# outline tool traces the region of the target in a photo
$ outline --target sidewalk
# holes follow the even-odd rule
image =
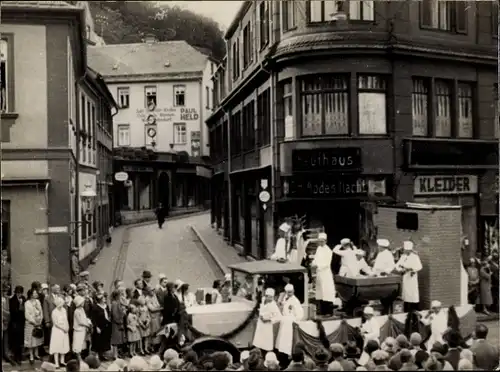
[[[228,273],[229,271],[228,266],[239,263],[249,261],[244,256],[240,256],[235,248],[229,245],[210,225],[210,215],[208,214],[205,219],[198,218],[195,223],[190,226],[195,235],[196,235],[202,244],[223,272]]]

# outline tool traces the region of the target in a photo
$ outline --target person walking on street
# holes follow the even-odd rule
[[[480,284],[479,283],[480,293],[480,309],[484,314],[488,315],[490,314],[488,310],[491,306],[493,302],[491,289],[492,285],[491,278],[492,274],[491,271],[490,266],[487,260],[481,261],[481,266],[479,270]]]
[[[159,203],[157,208],[156,209],[155,213],[157,218],[159,228],[162,229],[162,227],[165,221],[166,217],[166,212],[164,207],[162,203]]]

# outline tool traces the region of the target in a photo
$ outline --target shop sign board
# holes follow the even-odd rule
[[[128,174],[125,172],[117,172],[114,177],[116,181],[121,182],[127,181],[128,179]]]
[[[427,176],[416,176],[414,183],[414,196],[431,195],[447,195],[476,194],[478,191],[478,178],[474,175],[431,175]]]
[[[172,107],[168,108],[156,108],[151,111],[144,109],[137,109],[136,111],[137,117],[141,119],[145,123],[151,125],[162,122],[173,122],[177,114],[177,109]]]
[[[372,179],[360,177],[327,177],[298,177],[295,176],[287,178],[284,182],[284,192],[287,197],[296,198],[339,198],[363,196],[371,195],[378,196],[385,196],[387,188],[385,179]]]
[[[358,171],[362,169],[361,152],[360,148],[317,148],[313,149],[298,149],[292,150],[292,170],[293,172],[342,171]]]
[[[199,114],[198,114],[196,109],[194,108],[181,108],[180,111],[180,120],[184,122],[185,121],[195,121],[199,119]]]

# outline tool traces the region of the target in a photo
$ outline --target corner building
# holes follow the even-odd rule
[[[374,244],[377,233],[373,218],[379,203],[412,202],[462,206],[462,232],[469,239],[472,255],[477,251],[487,252],[498,238],[497,195],[495,180],[498,158],[498,117],[496,75],[497,55],[497,4],[484,2],[441,2],[425,0],[421,2],[335,1],[245,1],[226,34],[228,49],[227,58],[214,75],[214,97],[218,106],[206,123],[210,132],[210,147],[214,170],[212,181],[212,220],[230,242],[241,246],[246,254],[262,259],[272,253],[278,224],[289,216],[306,214],[308,227],[324,226],[331,246],[346,236],[361,246]],[[271,199],[264,208],[258,196],[263,189],[261,180],[268,183]]]

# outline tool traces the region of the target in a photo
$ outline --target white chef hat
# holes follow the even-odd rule
[[[230,281],[232,280],[232,276],[231,273],[226,273],[224,279],[226,282]]]
[[[342,245],[346,245],[351,243],[351,240],[349,238],[345,238],[341,240],[340,243]]]
[[[386,248],[390,246],[390,244],[389,240],[385,239],[377,239],[377,244],[378,246]]]
[[[325,233],[319,233],[318,236],[318,240],[325,240],[326,242],[327,238],[327,234]]]
[[[49,288],[47,283],[42,283],[41,285],[41,289],[48,289]]]
[[[158,277],[160,281],[167,278],[167,277],[164,273],[160,273],[158,276]]]
[[[360,249],[356,249],[355,252],[356,255],[365,256],[366,254],[366,252],[364,250]]]
[[[404,241],[403,244],[403,249],[407,251],[409,251],[413,250],[414,245],[413,242],[409,241]]]
[[[178,279],[176,279],[174,283],[175,287],[179,288],[179,287],[183,285],[181,284],[184,284],[182,280]]]
[[[441,302],[437,300],[433,300],[431,303],[431,308],[441,307],[442,305],[442,303]]]
[[[284,289],[286,292],[293,291],[294,291],[294,286],[291,284],[287,284]]]
[[[272,288],[267,288],[265,291],[265,295],[268,296],[273,296],[274,298],[275,294],[275,290]]]
[[[290,226],[288,223],[285,222],[280,225],[279,230],[280,230],[286,233],[287,232],[289,231],[291,227]]]
[[[365,315],[373,315],[374,313],[374,309],[370,306],[366,306],[363,311]]]

